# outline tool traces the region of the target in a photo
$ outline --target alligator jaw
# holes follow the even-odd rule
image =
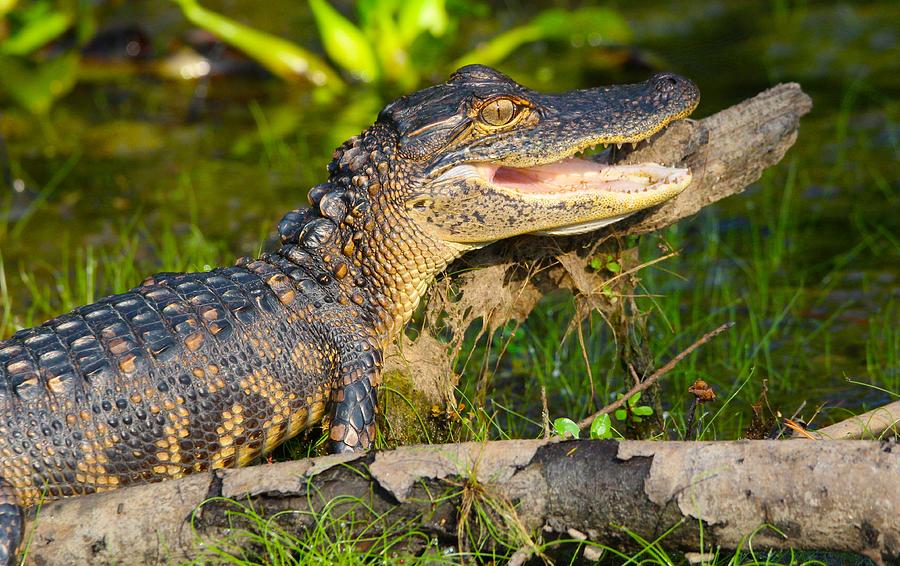
[[[570,235],[588,232],[621,220],[629,215],[672,198],[686,188],[692,179],[689,169],[667,167],[653,163],[625,165],[610,165],[573,157],[542,165],[520,168],[481,164],[473,168],[485,183],[489,183],[498,190],[512,192],[520,201],[539,205],[551,202],[569,204],[574,208],[590,203],[593,210],[603,210],[600,215],[542,230],[535,230],[535,234],[558,235]]]
[[[520,167],[483,162],[455,166],[443,173],[436,183],[463,178],[467,186],[484,194],[493,194],[495,200],[516,203],[524,218],[529,216],[528,211],[539,212],[531,218],[522,222],[518,233],[529,233],[545,235],[573,235],[589,232],[619,221],[636,212],[659,204],[676,196],[690,184],[692,177],[690,169],[663,166],[655,163],[623,164],[609,164],[572,156],[555,161]]]

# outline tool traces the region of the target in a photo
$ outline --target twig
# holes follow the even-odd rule
[[[637,385],[641,383],[641,378],[638,376],[636,371],[634,367],[630,362],[628,365],[629,372],[634,381],[635,385]]]
[[[795,435],[800,435],[799,431],[788,423],[789,421],[798,426],[796,421],[807,404],[807,400],[804,400],[789,418],[782,419],[782,415],[779,411],[776,415],[779,420],[777,420],[774,429],[767,438],[772,439],[779,439],[786,433],[785,428],[794,431]]]
[[[592,408],[595,408],[599,406],[597,400],[595,387],[588,354],[586,350],[581,321],[577,321],[577,334],[581,351],[585,365],[589,380],[591,396]]]
[[[735,325],[735,322],[728,322],[707,333],[656,371],[644,381],[634,386],[626,393],[621,398],[582,420],[578,424],[581,429],[589,427],[595,418],[601,415],[611,413],[626,403],[632,396],[649,388],[664,375],[673,369],[679,362],[698,348],[716,336]]]
[[[688,415],[689,415],[685,430],[685,440],[696,440],[693,437],[694,432],[693,431],[696,412],[699,402],[698,398],[695,396],[692,400],[689,411]]]
[[[541,388],[542,415],[543,431],[543,435],[544,439],[550,439],[551,433],[549,418],[549,411],[546,391],[546,387],[542,385]]]
[[[633,267],[610,278],[603,283],[603,287],[610,288],[610,285],[617,280],[637,272],[643,269],[671,258],[679,255],[679,251],[672,251],[665,255],[653,259]]]
[[[800,424],[791,419],[784,419],[784,425],[788,428],[794,431],[794,436],[797,437],[797,436],[813,440],[817,440],[817,438],[808,432],[806,430],[803,425]]]

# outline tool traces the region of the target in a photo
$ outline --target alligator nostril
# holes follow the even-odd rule
[[[661,75],[657,77],[656,83],[656,87],[657,91],[662,92],[670,92],[674,90],[678,84],[678,80],[674,76],[670,75]]]

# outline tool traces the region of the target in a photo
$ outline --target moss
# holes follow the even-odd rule
[[[378,423],[381,447],[392,448],[401,445],[453,442],[451,422],[442,407],[438,407],[425,395],[414,388],[412,376],[399,370],[385,373],[379,393],[379,403],[381,410]]]

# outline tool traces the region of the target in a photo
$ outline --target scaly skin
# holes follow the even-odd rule
[[[373,126],[335,151],[328,182],[309,191],[312,208],[288,213],[279,225],[283,247],[256,260],[242,259],[235,266],[204,273],[155,275],[130,291],[75,310],[0,342],[0,562],[11,561],[22,536],[23,508],[44,500],[103,491],[129,484],[162,480],[215,468],[246,465],[300,431],[328,418],[332,451],[367,450],[375,438],[376,395],[383,348],[408,319],[433,278],[462,253],[502,238],[530,232],[582,232],[671,198],[689,183],[689,173],[681,169],[647,191],[633,181],[628,191],[591,184],[596,177],[552,178],[552,183],[526,188],[539,169],[598,143],[637,142],[691,112],[699,99],[695,86],[675,75],[659,75],[645,83],[551,95],[536,93],[487,68],[472,66],[461,69],[446,83],[404,97],[385,108]]]

